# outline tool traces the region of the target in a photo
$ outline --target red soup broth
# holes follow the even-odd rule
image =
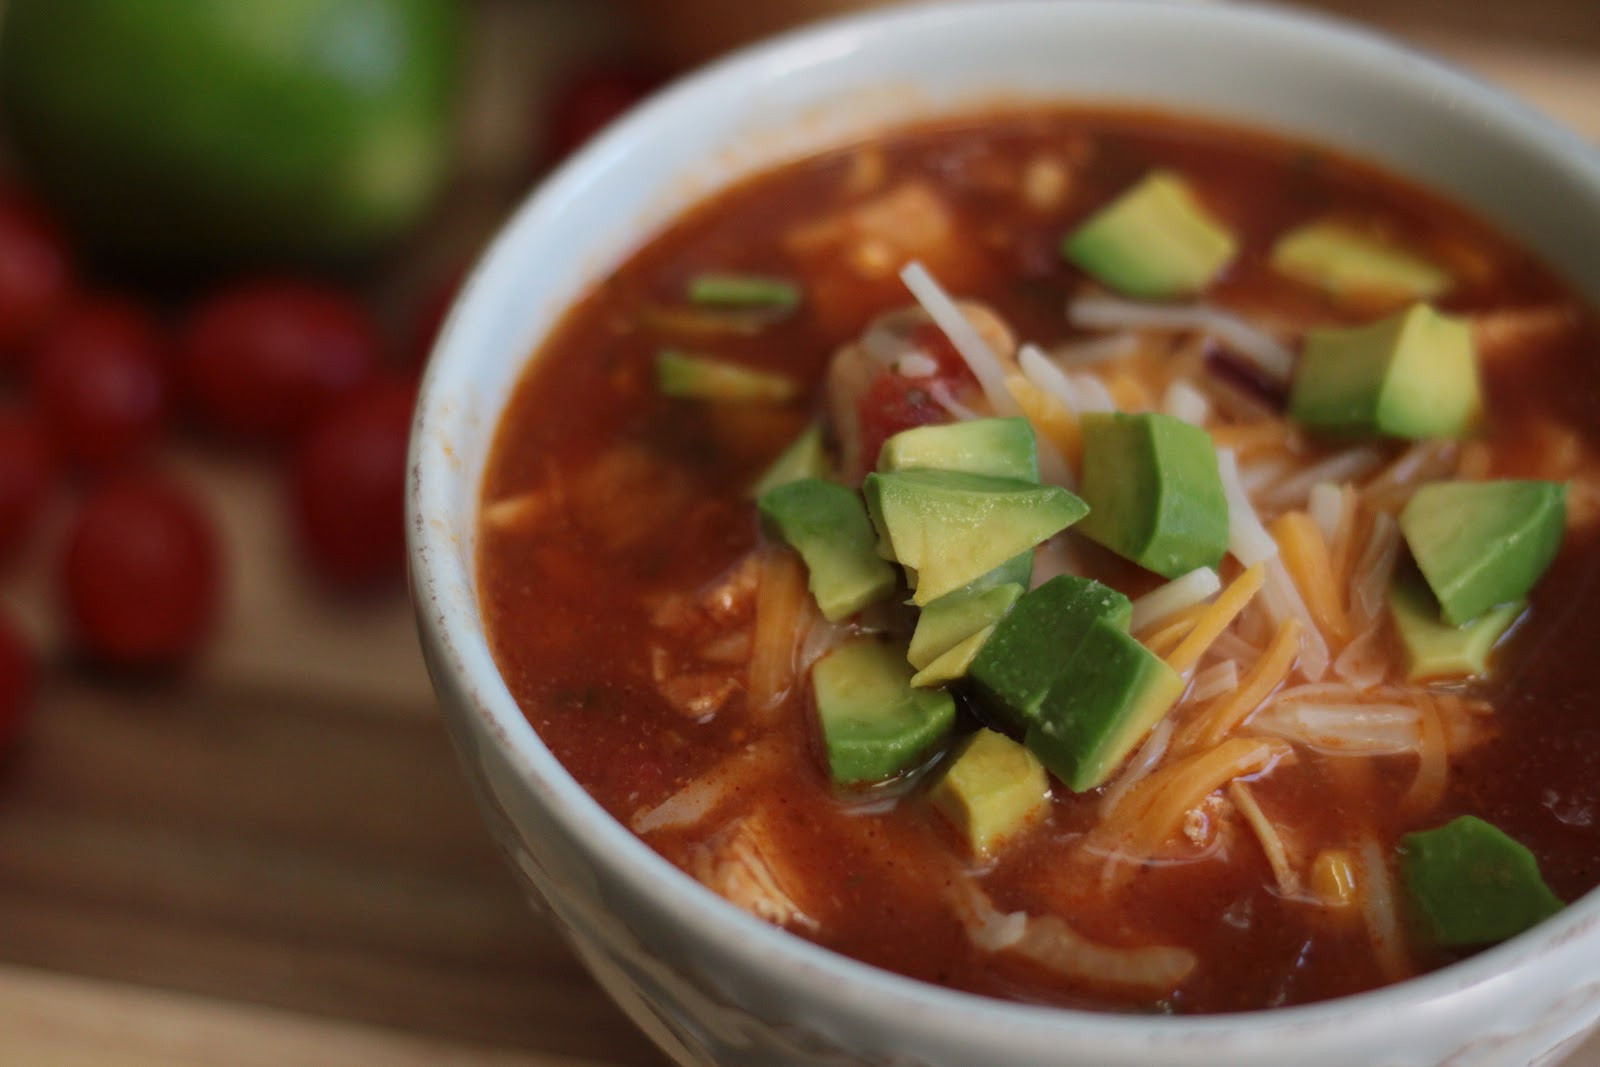
[[[1551,889],[1568,903],[1595,886],[1600,845],[1600,702],[1596,698],[1596,508],[1600,330],[1592,311],[1523,250],[1431,193],[1324,149],[1188,119],[1108,110],[1035,110],[920,126],[761,173],[687,212],[592,289],[545,342],[507,407],[484,479],[478,586],[494,654],[508,686],[545,743],[598,802],[670,861],[756,913],[836,951],[926,981],[1023,1001],[1118,1010],[1213,1013],[1309,1002],[1368,989],[1459,958],[1412,935],[1395,871],[1399,837],[1471,812],[1531,848]],[[1290,756],[1204,798],[1157,848],[1115,862],[1093,848],[1108,786],[1077,795],[1054,781],[1048,815],[980,862],[925,797],[941,757],[889,783],[847,790],[831,783],[804,663],[851,628],[903,630],[910,615],[890,605],[830,629],[807,604],[789,627],[777,677],[752,660],[758,620],[805,571],[763,528],[748,490],[775,456],[813,419],[822,419],[836,458],[850,446],[867,455],[895,429],[956,417],[931,391],[982,413],[984,397],[938,331],[921,324],[907,334],[932,373],[914,389],[881,374],[842,398],[824,383],[832,359],[881,316],[912,304],[897,271],[918,258],[955,298],[983,303],[1019,338],[1051,350],[1096,336],[1069,321],[1067,302],[1102,290],[1057,251],[1064,233],[1155,167],[1179,173],[1239,239],[1236,260],[1197,300],[1238,315],[1293,346],[1308,328],[1368,321],[1385,311],[1282,275],[1268,261],[1274,239],[1312,218],[1344,218],[1445,268],[1454,281],[1436,306],[1472,321],[1486,408],[1479,434],[1460,442],[1366,442],[1369,463],[1347,480],[1377,502],[1380,484],[1448,477],[1539,477],[1569,484],[1567,527],[1561,550],[1483,678],[1429,687],[1436,751],[1355,755],[1282,741]],[[1098,378],[1126,411],[1158,406],[1168,382],[1183,374],[1211,401],[1207,428],[1236,444],[1263,520],[1305,504],[1272,503],[1275,482],[1351,446],[1283,430],[1282,397],[1218,343],[1188,331],[1134,331],[1123,352],[1069,365]],[[1054,918],[1082,939],[1118,950],[1164,945],[1192,953],[1193,967],[1171,988],[1117,988],[970,935],[961,887],[977,886],[996,914]],[[666,397],[656,386],[660,350],[688,350],[798,382],[798,398],[781,403]],[[786,313],[695,306],[684,297],[691,278],[708,271],[750,273],[794,282],[802,300]],[[1136,597],[1161,581],[1068,532],[1061,560]],[[1366,896],[1338,902],[1339,871],[1386,890],[1404,937],[1381,945]],[[1368,622],[1381,685],[1407,685],[1390,625],[1381,609]],[[1368,548],[1380,501],[1335,536],[1330,557],[1349,571]],[[1281,836],[1288,874],[1276,870],[1240,806],[1251,801]],[[1259,649],[1271,635],[1245,611],[1232,636]],[[958,733],[986,720],[981,707],[961,696]],[[704,809],[664,819],[664,801]]]

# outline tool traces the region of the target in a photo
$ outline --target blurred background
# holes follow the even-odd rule
[[[501,218],[553,164],[662,83],[738,44],[813,17],[868,5],[839,0],[60,0],[0,0],[0,1064],[504,1064],[611,1067],[662,1062],[586,977],[547,922],[527,909],[476,817],[433,706],[405,595],[401,514],[405,436],[417,375],[455,286]],[[1371,23],[1448,56],[1600,142],[1600,6],[1593,0],[1331,0],[1313,6]]]

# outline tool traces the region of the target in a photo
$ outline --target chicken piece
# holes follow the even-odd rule
[[[784,244],[806,278],[810,305],[816,320],[828,331],[842,338],[859,329],[873,313],[904,298],[898,272],[910,261],[919,260],[946,285],[956,290],[972,284],[982,272],[981,248],[948,202],[927,182],[910,178],[871,198],[854,203],[832,214],[801,224],[789,232]]]
[[[766,812],[758,810],[732,822],[690,856],[689,873],[724,898],[754,915],[778,926],[814,932],[819,926],[798,901],[795,887],[803,884],[790,868]]]

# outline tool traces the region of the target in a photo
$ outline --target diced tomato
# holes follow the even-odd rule
[[[862,460],[870,469],[876,465],[878,454],[886,440],[898,432],[920,426],[949,422],[952,418],[948,410],[933,397],[932,389],[939,385],[958,398],[976,382],[974,376],[941,330],[930,323],[915,328],[909,336],[911,346],[937,363],[937,371],[925,377],[908,377],[892,366],[880,371],[858,402],[858,413],[861,430]]]

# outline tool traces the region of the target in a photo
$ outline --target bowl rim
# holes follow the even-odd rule
[[[533,239],[543,218],[561,212],[595,176],[660,122],[704,95],[735,91],[741,82],[773,68],[805,64],[808,55],[894,36],[907,25],[958,27],[970,19],[1052,19],[1067,8],[1101,12],[1152,8],[1259,29],[1318,35],[1328,51],[1410,66],[1418,77],[1447,89],[1502,124],[1514,124],[1600,191],[1600,149],[1498,87],[1381,32],[1329,15],[1251,2],[1216,4],[1191,0],[955,0],[941,4],[893,6],[829,18],[744,47],[674,82],[593,140],[541,182],[506,219],[467,275],[434,344],[422,382],[411,432],[406,518],[412,585],[422,643],[438,653],[434,681],[443,705],[477,716],[504,756],[567,835],[587,841],[588,859],[635,886],[653,883],[662,912],[732,956],[768,959],[768,970],[821,977],[839,1000],[869,1000],[915,1015],[958,1014],[978,1025],[1059,1038],[1066,1030],[1088,1037],[1180,1040],[1240,1035],[1241,1025],[1262,1033],[1348,1027],[1351,1013],[1414,1012],[1479,987],[1515,981],[1558,947],[1593,934],[1600,925],[1600,892],[1592,892],[1522,935],[1443,968],[1369,991],[1296,1006],[1192,1016],[1117,1013],[1010,1001],[925,982],[858,961],[764,922],[731,904],[662,857],[596,802],[559,763],[524,716],[495,665],[475,604],[476,560],[464,567],[444,516],[454,514],[450,486],[463,476],[436,439],[461,426],[463,414],[450,408],[447,388],[469,349],[513,248]],[[499,397],[489,423],[497,427],[507,397]],[[478,507],[482,469],[470,499]],[[532,352],[519,355],[525,372]]]

